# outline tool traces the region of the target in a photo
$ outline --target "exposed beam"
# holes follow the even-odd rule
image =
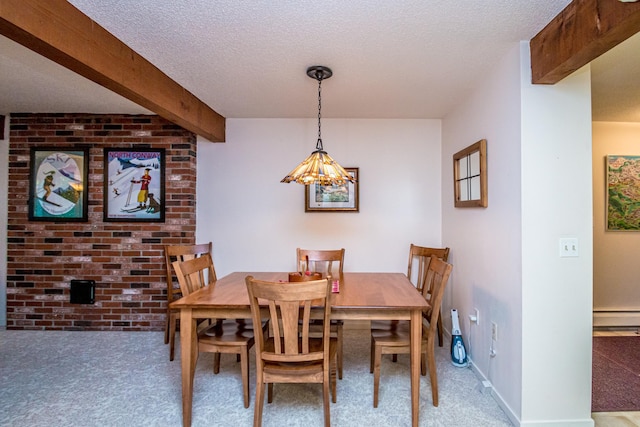
[[[532,82],[536,84],[554,84],[628,38],[640,31],[640,3],[627,3],[616,0],[574,0],[530,41],[531,50]]]
[[[0,0],[0,34],[105,87],[179,125],[211,141],[222,143],[225,139],[225,119],[157,68],[65,0]]]

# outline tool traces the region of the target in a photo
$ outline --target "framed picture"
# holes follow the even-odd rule
[[[359,212],[359,168],[344,168],[356,179],[356,183],[346,182],[340,185],[327,185],[311,184],[305,186],[305,212],[327,212],[344,211]]]
[[[454,207],[488,207],[487,184],[487,170],[486,147],[486,140],[483,139],[458,152],[453,155],[454,187]]]
[[[30,191],[28,219],[35,221],[88,221],[88,179],[89,151],[88,147],[76,148],[41,148],[33,147],[30,154]]]
[[[608,231],[640,231],[640,177],[637,170],[640,166],[640,155],[606,155],[606,222]]]
[[[111,221],[128,222],[165,222],[165,179],[164,174],[165,166],[164,159],[165,153],[164,149],[134,149],[104,148],[104,209],[103,220],[107,222]]]

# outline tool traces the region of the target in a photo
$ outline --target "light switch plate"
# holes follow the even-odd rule
[[[559,238],[559,257],[578,257],[579,255],[578,238]]]

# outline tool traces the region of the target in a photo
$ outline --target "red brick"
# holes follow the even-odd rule
[[[22,276],[24,282],[34,283],[32,288],[15,287],[21,283],[13,281],[7,283],[7,329],[87,330],[164,330],[166,305],[163,299],[165,283],[163,246],[167,244],[193,244],[195,236],[195,197],[192,193],[196,179],[196,158],[190,155],[197,151],[196,136],[173,125],[167,132],[162,126],[173,124],[157,116],[104,115],[90,114],[30,114],[11,119],[11,124],[27,124],[27,130],[10,131],[9,161],[11,165],[25,163],[26,167],[10,167],[8,181],[13,194],[8,203],[8,238],[25,239],[23,243],[8,243],[7,270],[9,275]],[[30,147],[35,146],[70,148],[75,145],[67,142],[68,136],[56,136],[56,130],[72,130],[74,141],[81,145],[90,145],[89,172],[89,217],[87,223],[29,222],[28,215]],[[141,143],[154,148],[166,148],[165,167],[165,223],[103,223],[103,148],[110,147],[134,148]],[[96,280],[96,303],[92,305],[70,304],[68,286],[72,277]],[[51,274],[17,274],[18,270],[48,270]],[[113,237],[113,231],[132,231],[131,237],[122,238]],[[149,276],[128,275],[133,270],[148,270]],[[159,244],[142,243],[142,238],[159,238]],[[45,294],[45,289],[64,289],[63,294]],[[27,313],[41,314],[44,319],[26,319]],[[131,283],[149,283],[149,288],[133,288]],[[121,124],[122,130],[105,128],[105,124]],[[62,238],[62,243],[46,243],[47,238]],[[148,257],[147,262],[134,263],[131,258]],[[74,232],[91,231],[91,236],[76,236]],[[45,251],[60,251],[60,256],[44,255]],[[93,249],[95,244],[108,245],[111,249]],[[120,265],[119,269],[103,268],[111,263]],[[133,123],[140,116],[150,123]],[[172,161],[173,156],[178,159],[189,158],[189,161]],[[133,302],[139,307],[124,307]],[[84,129],[72,129],[76,125],[82,125]],[[175,149],[176,144],[187,148]],[[119,249],[120,244],[129,249]]]

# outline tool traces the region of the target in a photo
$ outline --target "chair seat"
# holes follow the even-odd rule
[[[371,329],[371,337],[373,341],[386,347],[397,345],[406,347],[406,343],[410,340],[410,321],[390,321],[387,329]],[[425,321],[422,329],[423,333],[423,345],[425,344],[426,332],[429,326]],[[383,351],[383,354],[404,353],[409,353],[409,349],[407,346],[406,352],[394,350],[387,351]]]
[[[198,338],[201,343],[211,344],[232,345],[251,345],[254,341],[254,330],[252,321],[249,320],[237,321],[233,319],[227,319],[223,320],[219,320],[213,324],[207,327],[198,333]],[[266,329],[266,322],[262,324],[262,328]]]
[[[264,378],[266,383],[322,383],[324,375],[322,360],[311,360],[307,362],[296,362],[290,363],[265,360],[263,367]],[[336,388],[336,365],[332,362],[330,368],[330,387],[333,403],[337,401]],[[309,353],[322,353],[323,347],[321,338],[317,339],[309,339]],[[337,338],[330,338],[329,355],[330,360],[335,361],[337,354]],[[274,351],[274,345],[273,338],[269,338],[265,344],[264,350],[269,353]],[[272,396],[271,387],[268,400],[271,404]]]
[[[399,327],[401,323],[405,322],[407,321],[391,320],[372,320],[370,328],[373,331],[382,331],[395,330]]]

